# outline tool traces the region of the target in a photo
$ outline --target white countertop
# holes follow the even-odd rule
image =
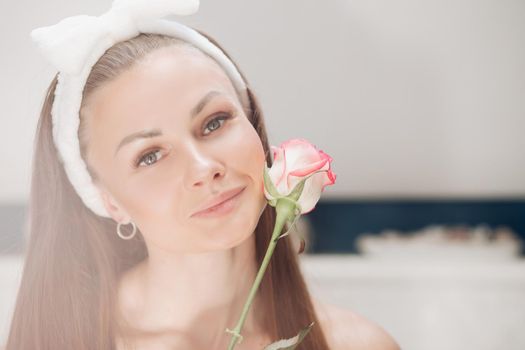
[[[407,350],[464,350],[468,349],[485,350],[501,349],[510,350],[525,350],[525,259],[475,259],[471,260],[451,259],[412,259],[399,257],[381,258],[369,258],[352,255],[305,255],[300,256],[301,265],[311,292],[327,302],[349,308],[381,325]],[[4,345],[21,270],[21,256],[5,256],[0,258],[0,343]]]

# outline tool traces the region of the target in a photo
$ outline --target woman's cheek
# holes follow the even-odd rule
[[[238,134],[236,138],[233,151],[240,166],[242,166],[246,172],[256,179],[262,179],[265,159],[264,149],[261,141],[257,133],[247,119],[244,126]]]
[[[263,185],[264,180],[263,177],[264,169],[264,165],[266,162],[264,150],[261,141],[256,133],[256,139],[254,139],[251,156],[251,159],[247,160],[248,164],[250,164],[250,175],[253,181],[254,191],[257,191],[259,195],[262,202],[266,203],[264,194]]]
[[[134,209],[139,213],[148,217],[155,217],[163,214],[171,210],[173,199],[176,195],[171,188],[176,179],[171,178],[171,182],[168,176],[169,172],[163,171],[160,169],[143,169],[144,173],[139,175],[134,179],[133,183],[126,186],[129,199],[133,204]]]

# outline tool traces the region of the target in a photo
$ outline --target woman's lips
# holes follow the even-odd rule
[[[195,213],[190,216],[193,217],[214,217],[221,216],[227,214],[231,212],[236,208],[239,198],[244,191],[245,187],[232,197],[214,206],[204,210]]]

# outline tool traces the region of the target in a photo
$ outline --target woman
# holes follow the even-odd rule
[[[53,140],[53,106],[59,75],[55,77],[48,90],[37,129],[29,210],[30,236],[23,275],[6,349],[226,349],[231,337],[224,330],[235,326],[268,244],[275,220],[274,208],[266,205],[262,188],[264,163],[271,164],[268,141],[261,110],[251,90],[247,87],[248,104],[243,103],[241,94],[221,65],[191,43],[164,34],[141,33],[133,38],[115,43],[91,67],[83,90],[79,115],[78,138],[81,156],[108,215],[98,215],[88,207],[80,189],[72,185]],[[310,296],[300,271],[293,243],[283,238],[277,246],[242,331],[243,340],[235,349],[259,349],[281,338],[289,338],[314,320],[314,326],[298,348],[304,349],[399,349],[392,338],[379,327],[349,311],[322,304]],[[214,210],[205,210],[233,196],[233,198]],[[214,40],[205,35],[215,45],[220,48]]]

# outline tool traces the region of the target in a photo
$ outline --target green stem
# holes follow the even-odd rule
[[[232,350],[238,341],[242,342],[242,336],[240,332],[245,321],[248,312],[262,279],[278,240],[283,227],[288,218],[293,215],[295,207],[294,204],[289,201],[283,201],[279,200],[276,205],[276,211],[277,213],[275,226],[272,235],[271,240],[260,268],[257,274],[248,296],[247,300],[245,303],[239,320],[233,331],[228,329],[226,331],[232,334],[232,338],[228,348],[228,350]]]

